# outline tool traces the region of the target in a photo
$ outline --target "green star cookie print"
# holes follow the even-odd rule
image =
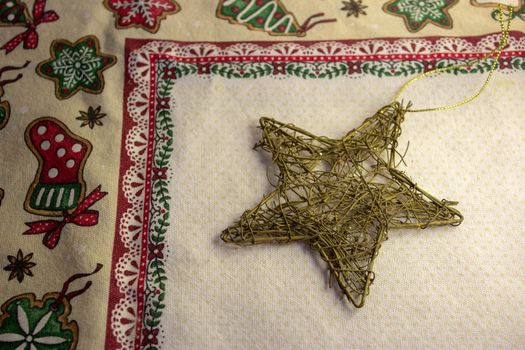
[[[39,64],[36,70],[39,75],[55,82],[55,94],[58,99],[66,99],[81,91],[94,94],[100,94],[104,88],[104,82],[103,71],[104,71],[117,63],[117,58],[113,55],[101,53],[98,39],[94,36],[85,36],[74,43],[64,40],[56,40],[52,42],[50,50],[51,54],[51,58]]]
[[[402,17],[408,30],[411,32],[417,32],[424,28],[429,23],[431,23],[442,28],[451,29],[453,25],[453,21],[448,11],[453,6],[457,4],[460,0],[390,0],[383,7],[384,11],[398,17]]]
[[[76,350],[79,338],[79,327],[76,321],[69,319],[72,310],[71,301],[86,292],[93,283],[89,280],[82,288],[68,292],[72,283],[76,280],[96,274],[102,268],[102,264],[98,264],[93,272],[75,274],[65,281],[61,291],[46,293],[40,301],[33,293],[27,293],[15,296],[5,302],[0,309],[0,350]]]

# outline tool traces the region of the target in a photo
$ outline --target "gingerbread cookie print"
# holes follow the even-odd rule
[[[52,80],[55,84],[55,94],[58,99],[67,99],[74,95],[79,91],[94,94],[99,94],[103,91],[105,84],[103,72],[116,64],[117,58],[113,55],[100,52],[100,44],[97,37],[90,35],[82,38],[73,43],[67,40],[54,40],[50,48],[51,58],[40,63],[36,69],[37,74],[46,79]]]
[[[73,134],[63,123],[54,118],[48,117],[37,119],[26,128],[26,143],[38,160],[39,164],[35,178],[28,191],[24,205],[25,210],[34,214],[48,216],[61,216],[64,212],[75,208],[84,197],[86,192],[86,185],[83,173],[86,162],[92,150],[92,146],[89,141]]]
[[[219,0],[219,4],[216,13],[218,18],[227,20],[232,24],[238,24],[246,26],[249,30],[262,31],[274,36],[296,36],[300,37],[305,36],[308,31],[318,24],[325,23],[335,22],[336,19],[316,19],[324,16],[324,13],[318,13],[311,16],[300,25],[293,13],[287,10],[284,4],[281,0]]]
[[[426,25],[430,23],[436,26],[446,29],[453,29],[453,20],[449,12],[450,8],[458,4],[459,0],[427,0],[423,1],[411,0],[391,0],[383,5],[383,9],[385,12],[395,16],[403,18],[407,29],[413,33],[422,30]]]
[[[137,28],[141,28],[151,33],[155,33],[159,30],[161,22],[169,15],[178,13],[181,9],[179,4],[174,0],[104,0],[104,4],[107,9],[113,12],[115,18],[115,25],[117,29]]]
[[[60,121],[51,117],[44,117],[34,121],[26,128],[25,139],[29,148],[38,160],[38,168],[34,179],[27,193],[24,205],[25,210],[30,213],[45,216],[57,216],[62,217],[62,221],[50,220],[43,220],[26,224],[30,227],[24,234],[29,235],[44,234],[43,244],[50,249],[55,248],[60,238],[62,230],[66,224],[72,223],[79,226],[95,226],[98,222],[98,212],[88,209],[105,196],[107,192],[102,192],[100,186],[86,196],[86,183],[84,179],[84,169],[88,158],[92,150],[92,146],[90,142],[73,133]]]
[[[46,349],[61,350],[76,350],[79,339],[79,327],[77,322],[69,319],[72,309],[71,301],[86,292],[92,284],[90,280],[82,288],[69,292],[70,286],[75,280],[93,275],[103,267],[98,263],[96,268],[93,272],[73,275],[65,282],[60,292],[50,292],[45,294],[42,299],[38,299],[34,293],[25,293],[14,297],[8,300],[1,306],[0,325],[0,349],[11,350],[42,350]]]
[[[30,17],[26,4],[19,0],[0,0],[0,26],[6,27],[19,26],[25,26],[27,22]]]

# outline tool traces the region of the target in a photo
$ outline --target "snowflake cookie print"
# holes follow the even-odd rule
[[[78,279],[90,276],[96,273],[103,267],[98,263],[96,268],[92,273],[78,274],[72,276],[65,282],[61,291],[48,293],[40,300],[32,293],[21,294],[10,299],[1,306],[0,325],[0,349],[7,350],[73,350],[77,348],[79,337],[79,328],[77,322],[68,320],[72,310],[71,301],[88,290],[92,283],[88,281],[83,288],[68,293],[69,285]]]
[[[94,94],[99,94],[103,91],[105,83],[104,82],[103,72],[117,63],[117,58],[113,55],[101,53],[99,41],[95,36],[89,35],[82,38],[73,43],[62,39],[53,41],[50,48],[51,58],[40,63],[36,69],[37,74],[47,79],[54,81],[55,85],[55,94],[58,99],[66,99],[81,91]]]
[[[74,134],[59,120],[49,117],[44,117],[33,121],[27,128],[25,134],[26,143],[39,162],[35,178],[27,193],[24,207],[27,212],[43,216],[62,217],[62,221],[52,220],[43,220],[25,224],[30,228],[23,234],[28,235],[35,235],[44,234],[43,243],[48,249],[54,249],[58,244],[62,231],[66,224],[72,223],[78,226],[95,226],[98,222],[98,212],[88,209],[105,196],[107,192],[102,192],[100,186],[86,196],[86,184],[83,173],[86,162],[92,150],[92,146],[90,142]]]
[[[220,0],[216,13],[218,18],[227,20],[232,24],[240,24],[245,26],[254,31],[263,31],[271,35],[278,36],[296,36],[301,37],[306,35],[307,31],[319,24],[324,23],[335,22],[335,19],[324,19],[313,21],[316,18],[324,16],[323,12],[311,16],[302,24],[299,23],[294,14],[287,10],[281,0]]]
[[[116,19],[115,24],[116,28],[121,29],[134,28],[141,28],[154,34],[159,30],[161,21],[169,15],[178,13],[181,9],[180,5],[174,0],[104,0],[104,4],[106,8],[113,12]]]
[[[383,5],[383,10],[386,12],[395,16],[402,17],[408,30],[411,32],[417,32],[424,28],[429,22],[439,27],[450,29],[453,27],[453,21],[448,10],[459,2],[459,0],[392,0]]]

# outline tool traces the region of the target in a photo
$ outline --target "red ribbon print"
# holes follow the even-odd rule
[[[98,224],[99,211],[89,210],[88,209],[108,194],[101,191],[101,186],[99,186],[89,194],[78,206],[71,214],[65,212],[62,221],[52,220],[44,220],[28,223],[25,224],[30,228],[22,234],[26,235],[45,234],[43,240],[43,244],[50,249],[54,249],[58,243],[63,229],[67,224],[72,223],[76,225],[86,227]]]
[[[23,42],[25,49],[35,49],[38,45],[39,37],[36,29],[39,24],[57,21],[59,18],[58,14],[54,11],[44,11],[47,0],[36,0],[33,7],[33,20],[26,23],[27,30],[23,33],[19,34],[5,44],[0,48],[5,50],[7,54],[14,50],[19,45]]]

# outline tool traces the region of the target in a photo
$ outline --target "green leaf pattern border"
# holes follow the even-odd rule
[[[123,150],[130,158],[130,165],[122,173],[124,196],[129,207],[118,216],[117,238],[126,249],[114,251],[113,268],[116,287],[111,288],[108,315],[110,327],[105,345],[118,345],[124,349],[140,349],[155,350],[161,347],[165,336],[163,325],[167,279],[165,267],[168,250],[166,234],[170,223],[170,177],[169,160],[174,149],[172,112],[176,107],[176,102],[169,99],[178,79],[191,75],[206,79],[218,76],[230,79],[257,79],[261,77],[315,79],[331,79],[337,77],[360,78],[368,75],[383,78],[402,76],[408,77],[431,69],[465,62],[493,49],[500,42],[498,33],[484,36],[464,38],[451,37],[406,39],[376,39],[345,42],[207,43],[182,43],[166,41],[131,40],[127,42],[138,47],[129,51],[128,74],[135,84],[126,101],[129,128],[124,128]],[[501,71],[525,70],[525,33],[513,32],[509,40],[509,45],[500,63]],[[491,61],[477,63],[469,69],[462,69],[449,74],[479,74],[489,72]],[[148,146],[152,154],[148,158]]]

